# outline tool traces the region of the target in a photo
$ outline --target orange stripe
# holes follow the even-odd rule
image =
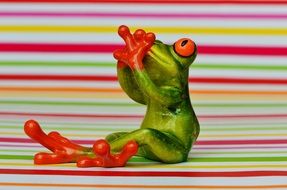
[[[56,91],[57,92],[61,91],[62,92],[96,92],[115,93],[123,93],[123,90],[118,88],[90,88],[70,87],[1,87],[0,85],[0,91],[48,91],[52,92]],[[260,91],[250,90],[246,91],[240,90],[190,90],[191,93],[198,94],[230,94],[251,95],[287,95],[287,91]]]
[[[0,186],[15,186],[44,187],[73,187],[94,188],[148,188],[146,189],[153,188],[159,188],[164,189],[162,188],[169,189],[186,189],[193,188],[198,189],[196,188],[205,189],[231,189],[250,188],[254,188],[258,189],[265,188],[287,188],[287,184],[277,185],[268,185],[264,186],[264,185],[260,186],[256,185],[256,186],[249,185],[251,186],[237,186],[233,185],[223,186],[217,185],[219,186],[209,186],[189,185],[181,185],[183,186],[177,185],[131,185],[113,184],[115,185],[107,184],[58,184],[52,183],[54,184],[44,183],[16,183],[13,182],[9,183],[0,183]]]

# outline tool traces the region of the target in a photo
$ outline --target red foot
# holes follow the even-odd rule
[[[136,154],[138,149],[138,145],[135,141],[131,141],[126,144],[123,149],[121,153],[112,155],[111,153],[110,155],[110,146],[106,140],[99,140],[97,141],[96,141],[93,147],[93,150],[96,156],[96,158],[84,157],[79,158],[77,165],[79,167],[121,167],[125,166],[125,165],[130,158]]]
[[[118,30],[118,34],[122,37],[125,42],[126,46],[122,49],[116,50],[113,55],[118,61],[118,67],[122,68],[126,66],[127,65],[132,69],[138,68],[139,69],[143,69],[143,65],[142,60],[145,55],[149,49],[150,49],[153,44],[155,40],[155,36],[154,33],[146,33],[144,30],[140,29],[136,30],[133,36],[130,32],[129,28],[127,26],[121,25]]]
[[[32,139],[38,142],[45,147],[53,152],[54,153],[37,153],[34,157],[34,163],[37,164],[56,164],[63,163],[76,162],[80,156],[86,155],[92,150],[89,148],[83,147],[73,143],[66,138],[61,136],[58,132],[52,132],[47,135],[43,132],[40,126],[37,122],[33,120],[30,120],[25,123],[24,128],[25,133]]]

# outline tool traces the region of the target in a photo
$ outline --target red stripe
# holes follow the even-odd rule
[[[42,44],[38,43],[36,44],[24,43],[18,44],[20,43],[0,43],[0,51],[5,52],[53,52],[64,53],[62,52],[71,53],[75,52],[90,53],[110,53],[117,49],[124,47],[118,44]],[[203,45],[199,45],[198,50],[199,54],[216,54],[239,55],[257,55],[266,56],[270,55],[277,56],[287,56],[287,47],[272,47],[250,46],[227,46]]]
[[[161,3],[168,4],[166,3],[173,4],[287,4],[287,0],[273,0],[275,1],[269,0],[252,0],[248,1],[244,0],[181,0],[177,1],[171,0],[0,0],[0,2],[10,3],[17,2],[32,3],[30,2],[44,3],[48,2],[55,3]]]
[[[110,53],[114,51],[116,49],[122,48],[124,46],[112,44],[43,44],[37,43],[38,44],[24,43],[18,44],[20,43],[0,43],[0,51],[7,52],[11,52],[9,51],[16,52],[68,52],[73,53],[71,52],[97,53]]]
[[[114,119],[142,119],[144,115],[134,115],[114,114],[76,114],[56,113],[43,113],[13,112],[0,112],[0,116],[27,116],[31,117],[35,116],[50,117],[59,117],[80,118],[92,118],[99,119],[97,118]],[[228,119],[247,118],[287,118],[287,114],[250,114],[242,115],[244,114],[235,115],[229,114],[231,115],[199,115],[198,118],[203,119]]]
[[[263,145],[269,144],[267,145],[274,144],[287,144],[287,139],[271,139],[261,140],[255,139],[249,140],[245,139],[247,140],[202,140],[196,141],[195,145],[260,145],[258,144]],[[21,143],[33,143],[36,142],[32,140],[27,138],[18,138],[4,137],[0,137],[0,142]],[[91,140],[71,140],[74,142],[78,144],[93,144],[95,141],[95,139]]]
[[[116,81],[118,80],[116,76],[110,76],[104,75],[106,76],[96,75],[40,75],[34,74],[36,75],[20,74],[0,74],[0,80],[38,80],[36,81],[43,80],[47,80],[68,81]],[[189,78],[189,82],[198,83],[217,83],[238,84],[267,84],[286,85],[287,83],[287,79],[266,79],[244,78],[235,78],[211,77],[205,78],[207,77],[196,77],[192,76]]]
[[[109,76],[91,75],[29,75],[23,74],[25,75],[19,74],[0,74],[0,80],[38,80],[44,80],[71,81],[94,81],[116,81],[118,80],[116,76]],[[115,62],[115,66],[116,68],[116,64]]]
[[[68,176],[66,175],[73,176],[112,176],[131,177],[129,176],[138,177],[242,177],[275,176],[287,176],[287,171],[242,171],[220,172],[189,172],[183,171],[179,172],[165,171],[112,171],[104,170],[94,171],[72,170],[46,170],[24,169],[0,169],[0,174],[7,174],[42,175],[63,175]]]

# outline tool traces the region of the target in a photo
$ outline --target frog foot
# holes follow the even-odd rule
[[[37,122],[33,120],[28,120],[24,125],[24,130],[27,135],[32,139],[36,141],[48,149],[52,151],[52,153],[47,153],[43,152],[37,153],[34,157],[34,163],[37,164],[53,164],[66,163],[75,162],[80,158],[78,157],[84,156],[91,152],[91,148],[86,148],[71,142],[71,141],[66,138],[62,136],[57,132],[54,131],[49,133],[48,135],[45,134],[38,123],[39,122]]]
[[[125,42],[126,46],[122,49],[119,49],[114,52],[114,58],[118,60],[118,64],[119,66],[123,66],[128,65],[132,70],[136,68],[141,69],[143,69],[143,65],[142,60],[145,55],[151,47],[155,41],[155,37],[154,33],[146,33],[144,30],[140,29],[136,30],[133,35],[132,33],[131,35],[129,28],[123,25],[118,28],[118,33]]]
[[[128,160],[137,153],[138,149],[138,144],[134,141],[130,141],[124,146],[122,151],[120,153],[116,154],[111,154],[110,151],[110,146],[106,140],[97,140],[93,146],[93,151],[96,156],[95,158],[87,157],[82,157],[78,159],[77,166],[80,167],[121,167],[125,166]]]

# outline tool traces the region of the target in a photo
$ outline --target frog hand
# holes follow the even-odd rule
[[[120,66],[124,66],[122,65],[127,64],[132,70],[137,69],[143,69],[143,65],[142,60],[145,55],[151,47],[155,41],[155,37],[154,33],[146,33],[144,30],[140,29],[136,30],[133,35],[132,33],[131,35],[129,28],[123,25],[118,28],[118,33],[122,38],[125,42],[125,46],[123,49],[119,49],[114,52],[114,58],[118,60],[118,65]]]
[[[106,140],[99,140],[97,141],[96,141],[93,147],[93,151],[95,155],[95,158],[87,157],[82,157],[78,159],[77,166],[80,167],[121,167],[125,166],[128,160],[137,153],[138,149],[138,144],[134,141],[130,141],[124,146],[122,151],[120,153],[116,154],[111,154],[110,151],[110,146]]]
[[[37,122],[33,120],[30,120],[25,123],[24,128],[25,133],[32,139],[43,145],[43,146],[52,151],[52,153],[46,153],[42,152],[38,153],[34,156],[34,163],[37,164],[55,164],[64,163],[75,162],[80,158],[78,157],[84,156],[91,152],[91,148],[82,147],[82,146],[73,143],[69,140],[64,137],[63,137],[57,132],[51,132],[47,135],[44,133],[40,126]]]

